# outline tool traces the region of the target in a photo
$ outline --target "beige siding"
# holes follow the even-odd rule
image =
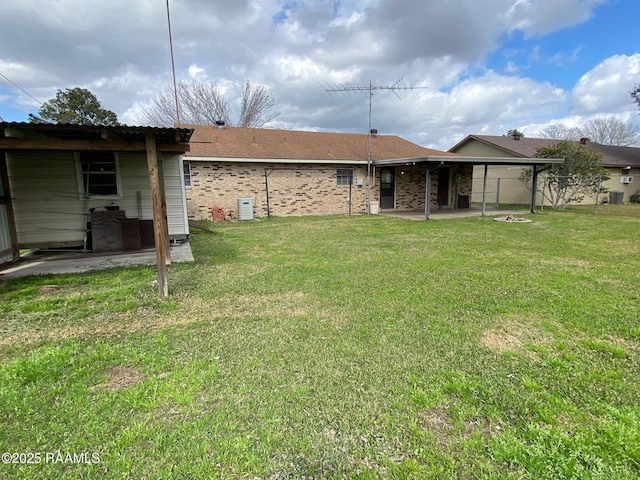
[[[20,246],[24,248],[42,247],[82,246],[86,221],[85,215],[90,208],[117,205],[130,218],[152,219],[152,214],[146,158],[145,154],[119,154],[119,168],[122,191],[122,197],[84,200],[80,195],[74,152],[7,152],[9,176],[14,202],[16,225]],[[172,156],[164,161],[167,190],[167,206],[170,236],[184,235],[189,232],[184,219],[184,208],[180,193],[180,173],[177,169],[179,156]]]

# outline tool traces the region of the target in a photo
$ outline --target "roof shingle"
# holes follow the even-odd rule
[[[319,160],[357,162],[366,162],[368,134],[355,134],[234,127],[224,127],[196,125],[182,125],[194,130],[191,140],[189,157],[289,160]],[[396,136],[379,135],[371,137],[371,160],[425,157],[431,155],[456,155],[451,153],[425,148]]]

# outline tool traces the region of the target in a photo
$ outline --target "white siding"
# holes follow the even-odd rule
[[[119,154],[119,162],[122,190],[120,198],[83,200],[79,193],[75,156],[73,152],[7,152],[9,177],[14,200],[14,208],[19,244],[24,248],[43,246],[55,247],[68,246],[82,246],[84,237],[85,215],[89,208],[116,205],[130,218],[153,219],[147,165],[145,154]],[[179,155],[171,155],[164,159],[164,172],[167,194],[167,207],[170,236],[181,236],[189,233],[184,219],[182,190],[180,184]]]

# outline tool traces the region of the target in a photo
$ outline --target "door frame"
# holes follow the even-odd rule
[[[438,196],[437,195],[438,203],[438,207],[445,207],[451,204],[450,200],[451,196],[451,180],[452,168],[449,166],[443,166],[438,169],[438,182],[437,186]],[[441,202],[443,193],[446,187],[446,203]],[[446,175],[441,174],[446,170]],[[444,186],[442,183],[443,179],[445,182]],[[442,178],[446,176],[446,178]]]
[[[395,209],[396,205],[396,167],[380,167],[380,208]],[[385,171],[391,172],[391,188],[387,189],[393,191],[391,196],[388,195],[384,197],[387,201],[391,197],[391,206],[383,203],[383,175]]]

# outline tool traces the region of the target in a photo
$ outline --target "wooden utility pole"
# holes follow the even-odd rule
[[[164,297],[168,297],[167,264],[169,257],[169,248],[168,225],[167,221],[165,193],[163,186],[162,173],[158,159],[155,134],[151,132],[146,132],[145,137],[148,169],[152,202],[154,238],[157,264],[159,296]]]

